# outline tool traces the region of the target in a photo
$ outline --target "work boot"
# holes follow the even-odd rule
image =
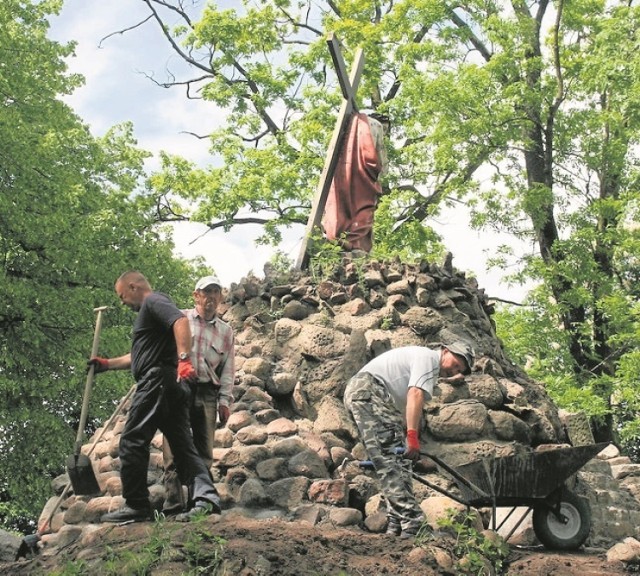
[[[385,534],[392,536],[399,536],[401,533],[401,525],[398,519],[394,517],[388,517],[388,521],[386,530]]]
[[[122,522],[132,522],[145,521],[150,519],[150,508],[136,509],[131,507],[125,504],[125,505],[116,511],[104,514],[100,517],[101,522],[121,523]]]
[[[221,514],[221,507],[216,503],[202,500],[198,500],[190,510],[176,515],[175,520],[179,522],[188,522],[199,517],[203,517],[207,515],[216,514]]]
[[[177,472],[175,468],[175,464],[171,464],[164,472],[163,477],[163,482],[165,493],[165,498],[163,505],[162,513],[166,516],[174,516],[179,513],[184,512],[187,508],[187,504],[185,496],[185,491],[182,485]]]

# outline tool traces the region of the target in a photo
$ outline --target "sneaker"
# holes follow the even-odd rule
[[[175,520],[179,522],[187,522],[202,517],[213,514],[220,514],[221,512],[220,506],[216,503],[202,500],[198,500],[190,510],[176,515]]]
[[[148,508],[142,509],[135,509],[125,504],[122,508],[113,512],[107,513],[100,517],[101,522],[113,522],[111,523],[130,522],[145,521],[150,519],[150,511]]]
[[[386,530],[385,535],[398,536],[401,534],[401,526],[399,522],[394,518],[389,518],[388,521]]]

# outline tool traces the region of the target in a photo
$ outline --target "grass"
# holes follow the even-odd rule
[[[213,533],[206,520],[208,516],[204,513],[187,524],[168,523],[163,516],[157,515],[148,538],[141,547],[134,542],[126,542],[120,547],[108,546],[99,563],[90,563],[84,560],[69,561],[62,569],[48,573],[52,576],[147,576],[164,565],[177,563],[181,565],[180,574],[186,576],[194,576],[206,574],[212,576],[221,575],[223,569],[225,540]]]

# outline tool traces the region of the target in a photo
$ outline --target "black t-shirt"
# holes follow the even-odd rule
[[[177,366],[177,351],[173,329],[173,324],[184,315],[169,297],[159,292],[153,292],[144,299],[134,324],[133,331],[131,353],[131,368],[134,378],[137,380],[151,368],[161,366]]]

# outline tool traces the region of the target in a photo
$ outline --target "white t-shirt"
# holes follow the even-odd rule
[[[425,391],[426,400],[431,397],[439,375],[440,367],[440,350],[435,351],[429,348],[418,346],[408,346],[390,350],[373,359],[358,372],[368,373],[382,381],[388,390],[395,406],[405,418],[408,387],[417,387]]]

